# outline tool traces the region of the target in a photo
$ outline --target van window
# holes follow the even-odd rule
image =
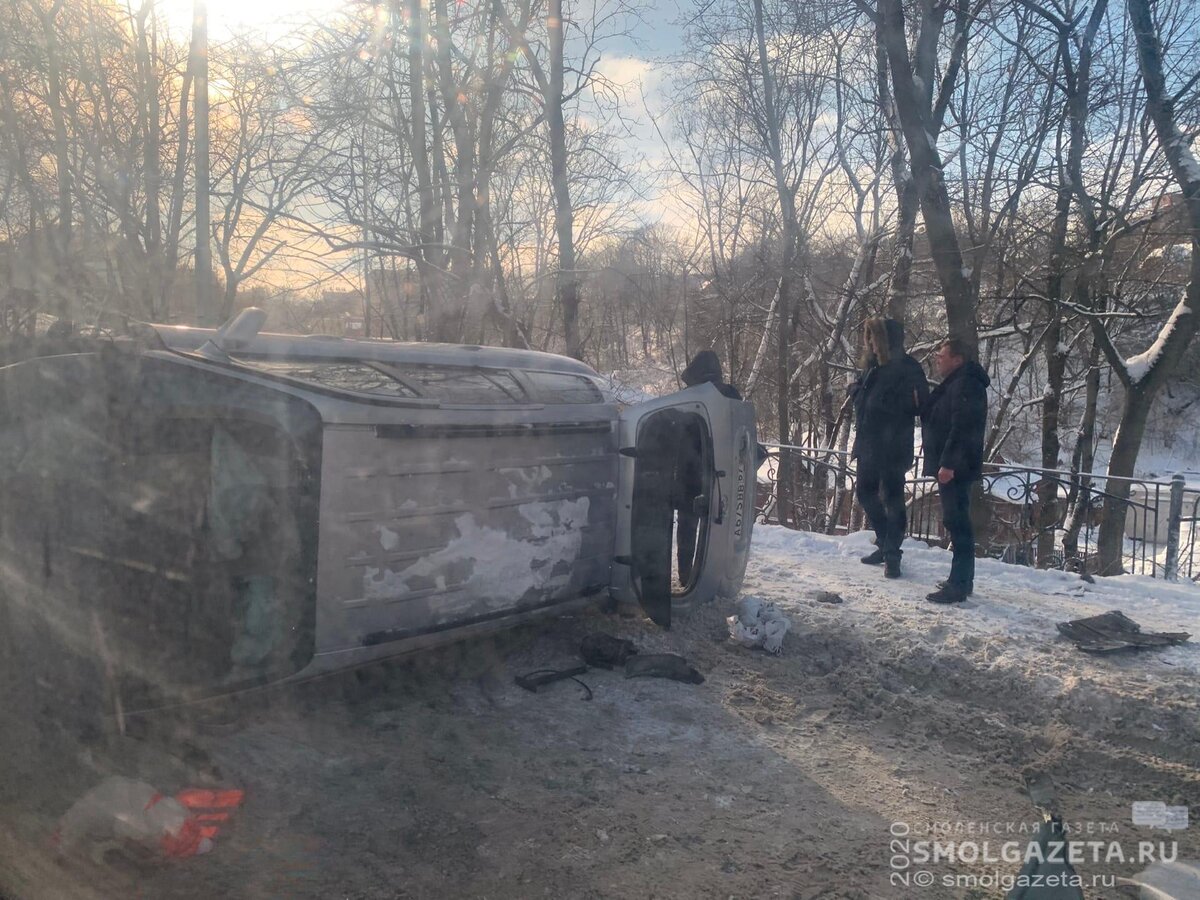
[[[431,365],[381,363],[378,367],[415,391],[418,396],[454,404],[508,404],[529,402],[528,398],[514,377],[508,371]]]
[[[577,404],[598,403],[603,401],[603,396],[595,384],[588,379],[577,375],[561,373],[537,372],[527,372],[523,374],[534,386],[536,401],[548,404]]]
[[[398,380],[373,365],[353,362],[287,361],[267,361],[240,359],[239,361],[252,367],[274,374],[306,381],[328,388],[345,391],[404,398],[415,398],[421,395],[409,385]]]

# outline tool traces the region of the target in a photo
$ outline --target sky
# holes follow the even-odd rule
[[[687,7],[679,0],[663,0],[643,8],[627,33],[603,41],[598,71],[623,91],[622,116],[627,132],[621,138],[627,157],[645,171],[654,170],[666,161],[667,153],[650,117],[655,116],[665,134],[669,131],[665,90],[672,59],[683,49],[683,29],[680,23]],[[341,0],[206,0],[211,41],[218,42],[237,34],[256,32],[269,41],[290,33],[303,23],[325,20],[347,5]],[[645,221],[661,220],[670,225],[685,225],[686,210],[669,202],[670,191],[652,189],[634,206]],[[160,8],[169,26],[182,37],[190,33],[195,0],[160,0]],[[586,6],[594,0],[565,0],[581,21],[588,17]]]
[[[252,31],[274,36],[289,32],[296,24],[325,17],[343,5],[335,0],[207,0],[207,6],[211,39],[218,40],[243,32]],[[190,33],[194,4],[193,0],[160,0],[159,7],[171,29],[181,34]]]

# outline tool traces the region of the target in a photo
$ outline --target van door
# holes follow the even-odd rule
[[[611,591],[626,608],[638,606],[656,623],[669,629],[672,613],[719,596],[739,591],[750,538],[750,516],[745,515],[747,485],[751,483],[755,439],[752,405],[726,397],[710,384],[702,384],[666,397],[628,407],[621,413],[618,518]]]

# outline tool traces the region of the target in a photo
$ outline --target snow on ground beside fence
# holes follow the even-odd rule
[[[801,612],[804,619],[816,618],[816,627],[835,624],[862,629],[895,643],[897,653],[916,648],[939,653],[988,645],[988,656],[995,664],[1017,666],[1033,675],[1052,661],[1067,660],[1072,668],[1136,670],[1140,673],[1200,671],[1200,585],[1188,582],[1171,584],[1144,576],[1127,575],[1085,583],[1078,575],[1055,570],[1038,570],[987,559],[977,559],[975,594],[967,603],[943,608],[925,601],[924,596],[949,574],[950,552],[910,539],[904,543],[903,579],[885,580],[881,568],[862,565],[858,558],[874,549],[867,531],[840,537],[794,531],[777,526],[756,525],[745,591]],[[1187,645],[1109,658],[1086,657],[1058,635],[1054,623],[1115,610],[1119,609],[1148,631],[1190,632],[1195,638]],[[845,603],[838,605],[816,604],[812,596],[821,589],[843,595]]]

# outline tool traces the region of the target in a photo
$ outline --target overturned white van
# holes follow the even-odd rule
[[[260,333],[263,315],[254,309],[218,331],[156,325],[152,341],[29,360],[0,369],[0,595],[10,627],[37,640],[31,629],[97,655],[159,700],[200,696],[362,664],[610,595],[668,626],[673,608],[737,594],[745,569],[751,536],[755,439],[754,409],[706,383],[625,409],[606,397],[596,373],[578,361],[550,354],[465,346],[395,343]]]

